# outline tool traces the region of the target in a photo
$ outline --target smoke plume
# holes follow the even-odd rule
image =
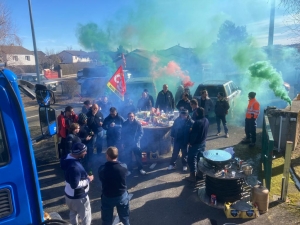
[[[282,78],[282,75],[276,71],[276,70],[269,62],[265,61],[260,61],[253,64],[248,68],[251,75],[251,77],[265,80],[269,82],[269,86],[277,97],[279,97],[290,104],[291,106],[291,100],[287,92],[284,87],[284,82]]]

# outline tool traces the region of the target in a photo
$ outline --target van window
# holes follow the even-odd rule
[[[230,84],[226,84],[225,86],[225,90],[227,94],[227,96],[230,96],[231,95],[231,91],[229,85]]]
[[[232,82],[228,85],[230,85],[230,88],[232,92],[236,91],[237,90],[237,86]]]
[[[0,114],[0,167],[4,166],[8,164],[10,159],[9,156],[9,154],[6,142],[6,138],[5,136],[3,123],[1,111]]]

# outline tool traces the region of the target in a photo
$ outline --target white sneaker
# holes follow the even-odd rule
[[[171,165],[169,165],[168,170],[172,170],[175,169],[175,166]]]
[[[186,172],[187,170],[187,166],[183,166],[183,171]]]
[[[126,176],[130,176],[131,174],[131,172],[129,170],[126,175]]]
[[[139,169],[140,174],[145,175],[146,174],[146,170],[145,172],[142,168],[140,171]]]

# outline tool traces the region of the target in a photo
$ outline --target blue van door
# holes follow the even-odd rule
[[[5,70],[0,70],[0,158],[0,224],[40,224],[43,220],[43,214],[41,198],[35,162],[28,126],[15,75],[11,71]]]

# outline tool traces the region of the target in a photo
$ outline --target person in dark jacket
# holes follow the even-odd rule
[[[106,152],[106,156],[107,162],[103,165],[99,167],[98,171],[98,175],[100,180],[102,184],[101,207],[101,213],[102,225],[113,225],[113,215],[114,207],[116,207],[120,221],[125,225],[129,225],[129,213],[130,215],[129,203],[130,199],[128,194],[127,189],[126,179],[127,169],[126,165],[119,162],[118,159],[118,149],[115,147],[109,147]]]
[[[192,129],[189,135],[189,142],[188,159],[188,163],[190,170],[190,176],[186,178],[189,181],[195,182],[196,180],[197,171],[197,167],[200,157],[203,153],[205,150],[207,134],[209,126],[209,122],[207,118],[205,116],[205,110],[201,107],[196,109],[195,114],[196,112],[196,119],[192,127]]]
[[[192,120],[191,119],[188,113],[188,110],[184,109],[180,111],[180,117],[176,118],[173,125],[171,129],[171,137],[174,144],[172,157],[169,165],[168,170],[171,170],[175,168],[177,158],[180,151],[181,149],[182,155],[181,159],[182,161],[183,171],[187,171],[187,151],[189,140],[189,133],[194,121]]]
[[[72,146],[76,143],[81,143],[82,141],[79,136],[80,127],[78,123],[72,123],[69,128],[69,133],[66,139],[66,143],[65,150],[63,156],[64,159],[70,152],[71,154]]]
[[[98,105],[101,109],[101,111],[104,117],[107,117],[109,114],[109,110],[112,106],[112,103],[109,101],[107,96],[104,96],[101,100],[97,102]]]
[[[168,90],[168,85],[166,84],[163,85],[163,90],[159,92],[157,98],[155,106],[156,110],[158,107],[159,109],[164,111],[165,112],[173,112],[175,107],[174,98],[172,92]]]
[[[124,121],[123,117],[119,116],[116,108],[115,107],[111,107],[110,110],[110,115],[106,117],[103,123],[103,127],[107,132],[106,131],[107,145],[108,147],[113,146],[118,147],[116,148],[121,149],[121,136],[122,126],[124,122]]]
[[[199,93],[201,93],[201,97],[197,99],[198,101],[198,106],[203,108],[205,111],[205,117],[208,118],[209,118],[210,112],[212,112],[214,108],[214,106],[213,102],[208,96],[208,92],[207,90],[203,90]]]
[[[81,112],[78,116],[78,123],[80,126],[80,130],[78,134],[78,135],[81,140],[81,142],[87,146],[90,146],[90,142],[92,141],[93,134],[94,134],[92,130],[87,126],[87,118],[86,114],[82,113]],[[86,169],[90,169],[88,166],[89,161],[88,154],[83,160],[82,158],[82,163]]]
[[[217,100],[215,106],[215,110],[217,126],[217,131],[218,131],[216,135],[219,136],[220,136],[221,132],[221,126],[220,128],[221,120],[224,128],[225,136],[227,138],[229,138],[228,129],[226,120],[226,116],[230,107],[228,102],[226,98],[224,98],[224,94],[223,92],[219,92],[217,96]]]
[[[155,103],[154,105],[154,100],[153,96],[149,93],[148,89],[144,89],[144,92],[146,92],[148,97],[149,97],[149,98],[151,102],[152,107],[154,107]]]
[[[86,102],[85,100],[83,104],[84,104],[82,107],[82,111],[81,112],[86,114],[87,113],[91,110],[92,105],[90,100],[86,100]]]
[[[61,167],[64,171],[65,179],[65,198],[66,204],[70,211],[69,215],[71,224],[78,224],[78,214],[81,220],[81,224],[86,225],[90,225],[92,220],[90,202],[88,194],[89,188],[89,183],[94,180],[94,175],[88,175],[81,164],[80,159],[84,158],[87,153],[87,146],[81,143],[77,143],[72,147],[72,151],[65,159],[61,159]]]
[[[142,96],[138,101],[137,105],[137,109],[141,111],[151,111],[152,107],[152,104],[149,98],[148,97],[146,92],[144,92],[143,91]]]
[[[103,119],[103,115],[100,110],[99,112],[99,107],[97,104],[93,104],[91,109],[92,110],[87,113],[87,124],[90,129],[91,129],[92,133],[91,132],[92,138],[91,142],[90,140],[90,144],[88,147],[88,159],[90,160],[93,154],[94,149],[96,146],[97,150],[97,154],[101,154],[102,150],[102,144],[103,132],[103,128],[102,128],[104,117]]]
[[[187,93],[188,95],[188,99],[191,100],[192,100],[192,95],[191,95],[189,87],[185,87],[184,89],[184,93]]]
[[[135,116],[133,112],[129,112],[131,113],[128,113],[128,119],[123,123],[122,130],[122,144],[124,148],[124,154],[123,152],[125,160],[123,161],[127,164],[129,172],[131,169],[132,171],[132,153],[134,153],[138,167],[139,172],[143,175],[147,173],[143,170],[142,158],[140,146],[140,141],[143,135],[143,129],[141,125],[135,118]]]
[[[179,85],[175,94],[175,105],[179,104],[178,103],[182,98],[182,96],[184,92],[184,86],[183,85]]]
[[[191,115],[192,120],[194,120],[195,121],[197,116],[196,113],[197,108],[199,108],[197,99],[193,99],[190,101],[190,105],[192,110],[192,117]]]
[[[179,111],[184,110],[182,109],[187,109],[190,114],[192,111],[191,105],[190,104],[189,95],[186,93],[185,92],[182,96],[182,99],[177,103],[176,107],[178,110]]]

